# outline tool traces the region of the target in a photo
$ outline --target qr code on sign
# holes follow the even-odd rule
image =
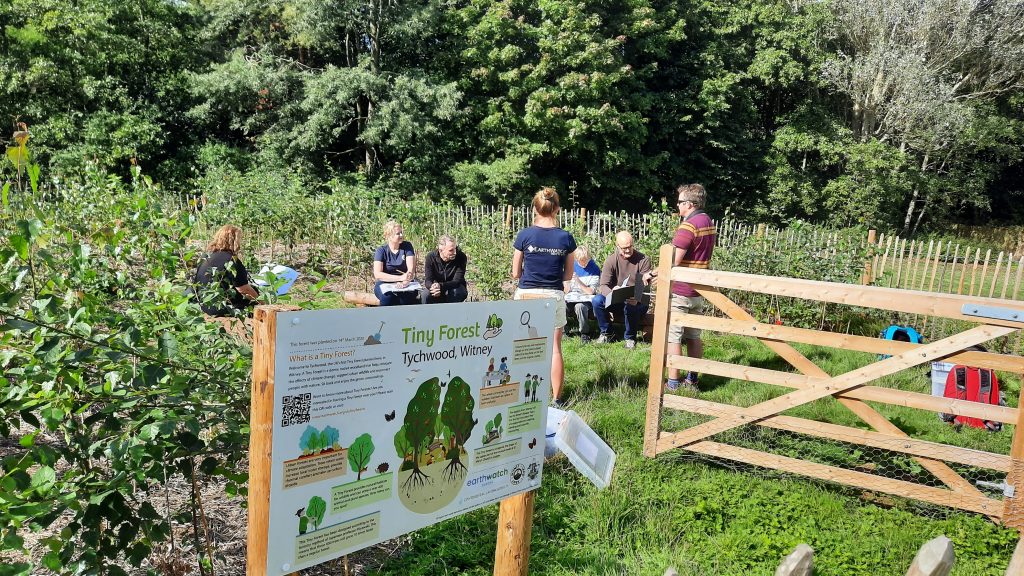
[[[302,424],[310,421],[311,393],[306,393],[293,396],[283,396],[282,401],[282,427],[286,427],[295,424]]]

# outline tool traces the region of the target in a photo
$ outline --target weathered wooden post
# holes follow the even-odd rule
[[[939,536],[925,543],[919,550],[905,576],[948,576],[955,562],[955,557],[952,543],[946,536]]]
[[[666,364],[666,355],[669,324],[671,317],[671,274],[674,261],[674,247],[670,244],[664,244],[660,250],[658,263],[654,304],[654,325],[652,337],[651,354],[643,452],[646,457],[653,458],[657,453],[657,444],[660,434],[661,413],[664,395],[663,389]]]
[[[495,558],[494,576],[526,576],[528,572],[530,543],[535,495],[535,491],[531,491],[512,496],[501,501],[499,511],[497,539]]]
[[[1020,574],[1024,574],[1024,536],[1018,542],[1007,569],[1004,576],[1019,576]]]
[[[801,543],[787,556],[783,560],[777,568],[775,572],[775,576],[812,576],[814,570],[813,549],[806,544]]]
[[[272,459],[272,445],[274,396],[275,346],[278,312],[299,310],[298,307],[282,305],[266,305],[255,308],[253,324],[253,357],[250,426],[248,519],[246,576],[263,576],[266,567],[269,524]]]
[[[874,256],[876,240],[876,229],[869,229],[867,239],[867,244],[869,248],[865,262],[864,272],[862,276],[862,284],[867,285],[871,284],[872,280],[872,260]]]

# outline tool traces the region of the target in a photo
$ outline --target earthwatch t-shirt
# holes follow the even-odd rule
[[[560,227],[548,228],[531,226],[519,231],[513,246],[523,253],[523,272],[519,282],[519,288],[539,288],[563,290],[563,280],[566,257],[577,249],[577,245],[572,235]]]
[[[387,244],[377,248],[373,260],[383,262],[382,271],[389,274],[403,274],[408,271],[406,257],[414,255],[414,250],[412,244],[408,241],[403,241],[400,244],[397,252],[392,252]]]

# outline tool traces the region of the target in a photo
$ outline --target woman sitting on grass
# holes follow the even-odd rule
[[[258,299],[258,291],[249,283],[249,273],[240,258],[242,232],[239,227],[232,225],[224,225],[217,231],[207,247],[209,255],[199,266],[195,275],[196,292],[203,312],[211,316],[219,317],[232,316],[235,310],[244,310]]]
[[[416,259],[412,244],[404,239],[403,227],[392,219],[384,224],[383,230],[386,243],[377,249],[374,255],[373,272],[375,281],[374,292],[381,306],[420,304],[420,292],[415,281]]]

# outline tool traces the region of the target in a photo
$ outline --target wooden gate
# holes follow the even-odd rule
[[[1006,525],[1024,529],[1024,495],[1015,492],[1024,489],[1024,429],[1019,408],[995,406],[870,385],[875,380],[914,366],[942,361],[1024,374],[1024,358],[965,349],[1024,329],[1024,303],[1015,301],[675,267],[671,267],[674,247],[665,244],[660,250],[644,447],[644,454],[649,457],[678,448],[727,460],[789,472],[850,486],[984,514]],[[960,332],[925,345],[761,323],[723,294],[720,288],[952,319],[972,323]],[[906,454],[945,485],[940,487],[773,454],[711,440],[714,435],[752,425]],[[1009,455],[968,449],[911,437],[864,401],[974,417],[1015,425],[1001,432],[1014,434]],[[757,338],[796,370],[789,372],[667,354],[666,342],[669,325],[680,325]],[[678,395],[664,395],[665,367],[790,388],[795,390],[747,408]],[[788,343],[803,343],[891,356],[833,377]],[[782,415],[786,410],[830,396],[874,429],[868,430]],[[725,317],[672,313],[670,308],[670,281],[688,282]],[[988,496],[946,463],[989,469],[1007,474],[1002,499]],[[674,433],[662,432],[662,408],[706,415],[713,419]]]

